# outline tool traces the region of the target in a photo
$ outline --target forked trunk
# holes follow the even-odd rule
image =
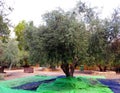
[[[67,77],[71,76],[70,75],[69,68],[69,64],[67,63],[63,63],[61,66],[62,69],[66,76]]]
[[[68,77],[70,77],[68,76],[73,77],[74,71],[77,65],[77,60],[76,59],[72,62],[74,63],[69,64],[66,62],[62,63],[61,68],[65,74],[67,78]]]
[[[105,72],[107,70],[107,66],[103,66],[103,67],[100,65],[98,65],[98,67],[101,72]]]

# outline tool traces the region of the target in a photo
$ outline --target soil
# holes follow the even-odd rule
[[[34,71],[33,73],[24,73],[24,69],[14,70],[7,70],[6,68],[5,73],[6,71],[4,79],[7,80],[18,78],[24,77],[37,75],[50,76],[59,76],[64,75],[63,71],[60,69],[53,70],[45,68],[36,67],[35,66]],[[120,78],[120,74],[116,74],[116,73],[112,71],[106,72],[104,73],[103,71],[102,73],[98,71],[86,71],[88,70],[85,71],[75,70],[74,76],[105,76],[107,80],[108,79],[119,79]]]

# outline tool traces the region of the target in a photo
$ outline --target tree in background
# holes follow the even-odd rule
[[[10,25],[10,21],[7,17],[13,9],[9,6],[8,6],[4,0],[0,0],[0,40],[1,38],[3,42],[6,42],[6,40],[9,36],[10,31],[8,27]]]
[[[13,39],[9,39],[7,44],[6,42],[4,45],[3,61],[4,62],[5,62],[8,67],[9,65],[9,69],[11,69],[13,65],[17,64],[18,63],[20,59],[19,60],[20,56],[19,58],[19,53],[18,42]]]
[[[33,22],[32,22],[28,23],[28,24],[26,28],[26,30],[24,34],[25,36],[25,40],[26,40],[29,52],[30,53],[29,58],[31,60],[31,64],[35,64],[38,63],[42,65],[43,64],[46,62],[47,64],[47,61],[45,57],[45,51],[44,53],[42,45],[43,37],[43,33],[45,32],[43,32],[46,28],[43,26],[38,27],[40,28],[35,27]]]
[[[7,17],[9,14],[13,9],[7,5],[6,6],[6,2],[4,0],[0,0],[0,56],[1,54],[0,63],[1,63],[5,64],[3,60],[2,62],[3,58],[3,56],[5,49],[4,51],[4,46],[8,41],[10,31],[8,25],[9,27],[10,23],[9,25],[10,21]],[[1,67],[0,71],[1,70],[0,72],[4,72],[4,65],[0,64],[0,69]]]
[[[120,22],[120,8],[115,8],[117,9],[114,9],[110,19],[109,20],[109,26],[107,28],[109,32],[109,40],[111,48],[111,50],[114,55],[114,59],[112,65],[116,71],[116,72],[120,72],[120,64],[119,66],[120,62],[120,58],[119,60],[120,52],[119,53],[120,49],[120,40],[119,42],[120,36],[120,24],[119,26]]]
[[[111,43],[111,49],[114,54],[114,55],[115,59],[114,57],[113,67],[114,67],[116,72],[120,72],[120,38],[116,38],[115,37],[114,42]]]
[[[120,22],[120,8],[116,8],[118,9],[114,9],[113,13],[110,19],[110,26],[109,26],[111,37],[110,35],[110,39],[111,49],[114,55],[114,59],[113,66],[115,68],[116,72],[120,72],[120,24],[119,26]]]
[[[3,20],[3,18],[4,17],[0,16],[0,39],[4,42],[6,42],[6,40],[9,36],[10,31],[8,27],[7,22],[6,24]]]
[[[106,32],[103,30],[104,31],[101,30],[100,32],[98,31],[92,35],[90,40],[89,43],[89,47],[88,52],[91,58],[92,56],[93,60],[91,61],[95,62],[93,63],[99,67],[100,71],[106,71],[108,66],[109,66],[110,62],[114,57],[112,51],[110,50],[110,46],[107,40],[106,36]]]
[[[9,39],[7,43],[3,43],[1,40],[0,47],[1,53],[0,57],[1,55],[0,60],[0,66],[3,67],[4,70],[4,67],[9,67],[10,70],[12,67],[12,65],[16,65],[19,61],[19,57],[20,59],[19,54],[18,42],[13,39]]]
[[[21,65],[25,67],[28,67],[29,66],[28,59],[29,53],[28,52],[28,48],[25,38],[26,40],[25,31],[28,31],[26,30],[28,26],[28,25],[24,20],[18,23],[18,24],[14,29],[14,31],[17,37],[16,38],[17,42],[18,40],[18,45],[20,52],[20,56],[21,54],[20,59],[21,57],[20,61]],[[31,41],[30,40],[30,42],[31,42]]]
[[[26,24],[26,22],[24,20],[18,23],[18,24],[14,29],[14,31],[17,37],[16,39],[19,43],[18,46],[20,50],[24,50],[25,46],[24,33],[25,28]]]

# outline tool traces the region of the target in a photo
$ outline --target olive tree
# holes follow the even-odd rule
[[[84,23],[81,23],[76,20],[75,17],[67,13],[62,10],[54,10],[54,11],[47,13],[43,16],[44,22],[45,20],[45,25],[38,27],[40,28],[36,28],[33,26],[29,27],[26,32],[26,40],[32,42],[28,42],[29,50],[32,57],[32,61],[39,62],[43,63],[41,62],[45,61],[49,64],[54,64],[52,65],[60,64],[63,71],[66,75],[67,77],[69,76],[73,76],[74,70],[78,63],[79,54],[79,50],[81,52],[83,48],[83,43],[84,41],[83,36],[85,32],[85,27]]]

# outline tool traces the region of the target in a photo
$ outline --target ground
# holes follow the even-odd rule
[[[45,69],[47,68],[42,69],[37,67],[35,68],[34,69],[34,73],[24,73],[24,70],[23,69],[15,70],[7,70],[6,68],[5,73],[6,71],[5,78],[3,79],[8,80],[18,78],[29,76],[39,75],[50,76],[57,76],[64,75],[64,74],[61,69],[55,70],[56,71],[52,71],[49,69]],[[91,71],[83,71],[85,72],[78,70],[76,70],[74,74],[74,76],[92,76],[90,75],[95,76],[105,76],[107,80],[108,79],[119,79],[120,78],[120,74],[116,74],[116,73],[112,71],[107,72],[103,73],[105,72]]]

